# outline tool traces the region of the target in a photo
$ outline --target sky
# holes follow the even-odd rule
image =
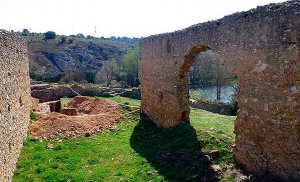
[[[271,3],[283,2],[286,0],[0,0],[0,29],[22,31],[25,27],[31,32],[39,32],[54,31],[59,34],[69,35],[73,34],[82,33],[86,35],[110,37],[110,36],[145,37],[155,34],[170,32],[182,29],[195,24],[221,18],[224,16],[237,12],[244,11],[263,5]]]

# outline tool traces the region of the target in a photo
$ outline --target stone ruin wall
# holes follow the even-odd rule
[[[4,31],[0,30],[0,181],[2,182],[11,181],[15,167],[24,139],[25,139],[29,122],[30,94],[29,71],[27,52],[27,46],[25,42],[15,35]]]
[[[180,31],[152,36],[142,39],[140,43],[139,77],[141,85],[142,100],[141,104],[142,112],[151,118],[158,127],[172,127],[181,122],[188,122],[190,110],[188,104],[189,97],[188,78],[188,70],[194,63],[198,54],[204,51],[211,49],[222,57],[225,65],[238,79],[238,86],[237,97],[239,108],[234,130],[236,137],[233,153],[236,161],[248,170],[260,175],[270,174],[284,178],[300,180],[300,57],[300,2],[296,0],[278,4],[273,4],[245,12],[231,15],[219,20],[195,25]]]

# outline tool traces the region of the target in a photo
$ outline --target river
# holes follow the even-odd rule
[[[201,98],[206,99],[204,100],[212,101],[216,100],[217,91],[217,87],[215,86],[211,86],[209,87],[203,87],[205,88],[198,87],[194,87],[189,90],[190,95],[192,95],[193,92],[197,92],[200,94]],[[221,87],[221,101],[225,103],[229,103],[232,99],[232,98],[235,93],[235,89],[231,86],[225,85]]]

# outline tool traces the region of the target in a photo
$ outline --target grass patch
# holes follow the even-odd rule
[[[67,104],[73,100],[73,98],[62,98],[60,99],[61,105],[62,108],[66,108]]]
[[[116,101],[116,102],[124,104],[124,103],[128,103],[129,105],[138,106],[140,105],[140,100],[129,98],[127,98],[119,96],[115,96],[115,97],[108,98],[115,101]]]
[[[35,121],[37,120],[37,116],[31,109],[30,114],[30,120]]]
[[[233,130],[233,122],[235,117],[220,115],[197,109],[191,109],[191,125],[184,124],[168,129],[158,129],[146,118],[141,118],[136,114],[128,114],[128,111],[124,109],[126,117],[116,125],[115,131],[108,131],[87,137],[81,137],[70,139],[61,139],[44,141],[40,141],[32,138],[28,135],[21,153],[17,166],[13,181],[93,181],[173,181],[220,181],[231,181],[233,177],[231,172],[225,172],[218,176],[209,168],[213,164],[217,164],[224,168],[227,166],[234,166],[230,145],[234,137]],[[141,101],[120,97],[112,97],[111,99],[122,104],[126,102],[132,105],[139,105]],[[208,160],[206,154],[210,150],[218,150],[220,154]],[[62,98],[62,104],[70,101],[70,99]],[[53,149],[45,148],[49,143],[53,145]]]

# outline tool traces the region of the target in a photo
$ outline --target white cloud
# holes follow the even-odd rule
[[[49,30],[53,30],[60,34],[74,34],[81,33],[95,35],[94,28],[96,25],[97,29],[96,36],[127,36],[132,37],[147,36],[160,33],[169,32],[185,28],[193,24],[207,21],[217,19],[238,11],[244,11],[255,7],[259,5],[264,5],[270,3],[283,2],[284,0],[196,0],[0,0],[0,28],[10,30],[21,30],[27,27],[30,31],[39,32],[45,32]]]

